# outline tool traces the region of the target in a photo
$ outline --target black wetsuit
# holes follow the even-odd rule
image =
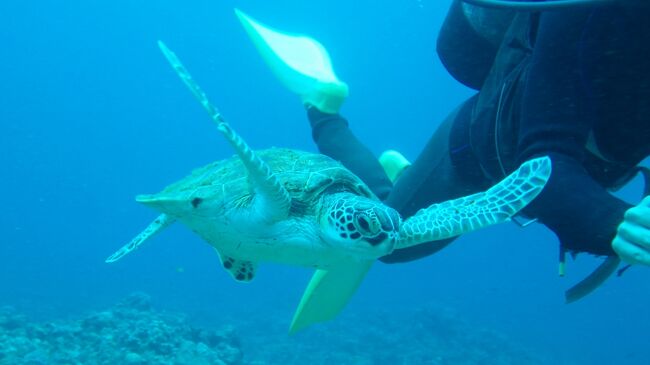
[[[337,115],[322,114],[312,108],[309,113],[314,139],[322,152],[340,160],[367,183],[376,194],[407,217],[432,203],[467,195],[489,187],[523,162],[536,156],[549,155],[553,162],[553,173],[542,193],[523,211],[527,216],[537,219],[556,233],[564,250],[615,256],[610,244],[629,205],[608,192],[634,172],[635,167],[650,153],[650,16],[647,6],[612,6],[555,11],[532,16],[528,19],[530,47],[517,75],[500,76],[463,104],[443,122],[419,157],[392,188],[377,161],[350,132],[344,119]],[[387,262],[409,261],[434,253],[452,240],[428,243],[397,251],[381,260]],[[489,92],[500,97],[495,105],[481,101],[481,96]],[[495,136],[505,126],[507,136]],[[507,89],[507,100],[499,92]],[[495,65],[502,61],[497,55]]]

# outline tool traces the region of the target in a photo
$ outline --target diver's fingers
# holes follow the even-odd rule
[[[631,264],[640,264],[650,266],[650,253],[644,250],[639,247],[628,242],[626,243],[622,243],[620,238],[617,237],[613,242],[613,247],[615,251],[623,261],[625,261]]]
[[[643,249],[650,250],[650,229],[647,228],[632,221],[625,220],[617,227],[617,235],[624,239],[628,242]]]
[[[650,238],[650,231],[637,225],[626,222],[624,222],[618,227],[618,232],[612,243],[612,247],[617,254],[624,260],[630,263],[637,264],[641,264],[650,266]]]
[[[641,226],[646,228],[650,228],[650,197],[646,197],[639,205],[630,208],[625,212],[624,221],[625,222],[633,223]]]

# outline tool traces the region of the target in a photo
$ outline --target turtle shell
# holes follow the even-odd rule
[[[257,156],[267,163],[270,168],[287,190],[292,198],[292,205],[291,214],[299,216],[313,213],[312,209],[318,202],[320,196],[324,193],[349,192],[373,199],[377,199],[365,183],[340,163],[324,155],[283,148],[272,148],[256,151]],[[193,199],[220,201],[226,206],[244,206],[251,201],[254,192],[249,180],[247,170],[237,155],[227,159],[216,161],[195,170],[188,176],[168,186],[161,192],[152,196],[156,198]]]

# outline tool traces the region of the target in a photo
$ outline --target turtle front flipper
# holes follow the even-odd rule
[[[412,246],[425,242],[440,240],[452,237],[505,221],[517,213],[533,200],[542,190],[551,175],[551,160],[547,157],[541,157],[526,162],[517,170],[487,191],[433,205],[421,210],[402,224],[400,232],[400,237],[395,248],[403,248]]]
[[[260,159],[241,137],[237,134],[223,118],[218,110],[208,99],[206,95],[194,80],[178,58],[161,40],[157,42],[162,52],[177,74],[208,113],[224,136],[235,150],[246,168],[257,194],[256,207],[255,211],[262,220],[277,222],[287,217],[291,206],[291,198],[288,192],[264,161]]]
[[[135,237],[127,244],[110,256],[104,261],[107,263],[111,263],[116,261],[140,247],[144,242],[157,233],[174,223],[175,219],[165,214],[161,214],[152,222],[139,234]]]
[[[314,274],[304,293],[297,309],[294,315],[290,328],[290,333],[294,333],[314,323],[330,320],[337,316],[349,301],[366,275],[372,265],[373,261],[362,261],[356,263],[325,270],[317,270]]]

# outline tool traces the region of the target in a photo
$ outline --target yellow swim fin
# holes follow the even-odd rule
[[[412,164],[399,152],[394,150],[385,150],[379,158],[379,161],[384,170],[386,174],[393,183],[400,177],[404,170]]]
[[[324,47],[317,41],[307,36],[291,34],[272,29],[258,22],[239,10],[235,9],[236,14],[261,55],[274,73],[288,89],[297,94],[302,98],[303,103],[312,105],[322,112],[332,114],[337,113],[348,94],[348,86],[337,78],[332,67],[329,55]]]
[[[290,329],[290,333],[294,333],[312,324],[329,320],[337,316],[349,301],[373,264],[373,261],[365,261],[325,270],[317,270],[314,274],[304,293],[302,298],[296,311]]]

